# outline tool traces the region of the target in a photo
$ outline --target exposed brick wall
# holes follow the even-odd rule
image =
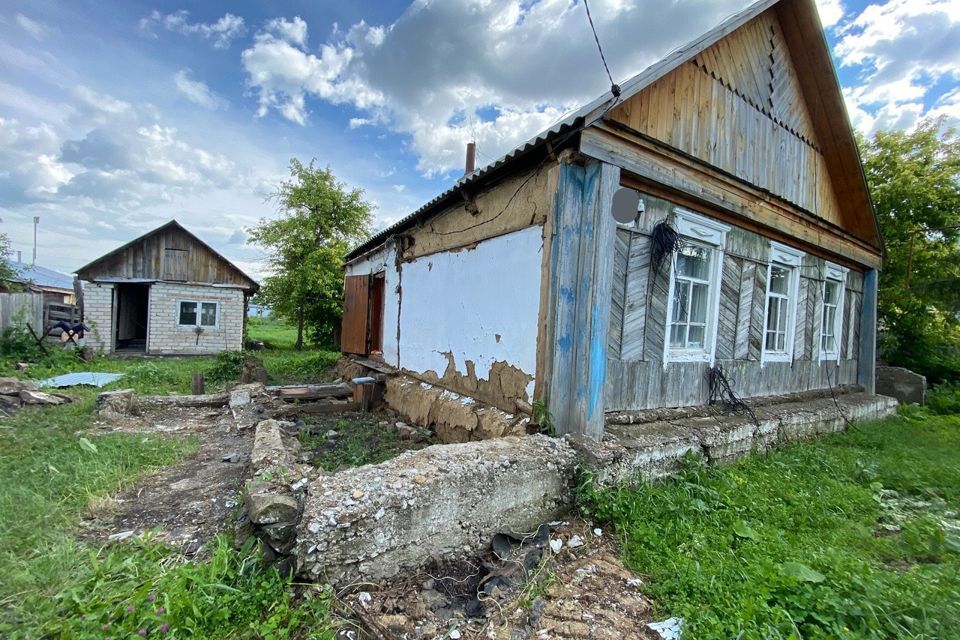
[[[86,282],[84,286],[84,322],[91,330],[85,337],[85,342],[97,349],[107,353],[112,352],[112,342],[113,328],[112,324],[113,312],[113,284],[98,284]]]
[[[242,350],[243,333],[244,294],[242,290],[195,285],[159,282],[151,285],[149,308],[149,327],[147,352],[151,354],[183,354],[216,353],[227,350]],[[219,303],[218,327],[205,327],[198,337],[194,326],[180,326],[178,322],[179,300]]]

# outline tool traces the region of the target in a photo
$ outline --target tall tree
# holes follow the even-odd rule
[[[887,251],[879,284],[879,346],[881,358],[892,364],[909,367],[937,380],[960,378],[960,192],[960,140],[955,129],[947,127],[942,119],[924,121],[913,131],[880,131],[868,140],[860,140],[865,170]]]
[[[10,242],[8,236],[4,233],[0,233],[0,290],[9,290],[14,287],[12,280],[17,274],[15,270],[8,264],[6,259],[12,254]]]
[[[281,214],[276,220],[261,219],[258,225],[248,230],[249,242],[264,246],[270,253],[269,264],[271,273],[262,284],[257,300],[272,308],[277,316],[296,323],[298,330],[296,349],[302,349],[305,328],[314,344],[332,346],[342,313],[343,279],[343,257],[352,246],[369,237],[373,206],[364,200],[362,190],[349,188],[335,178],[329,168],[316,169],[314,159],[306,166],[294,158],[290,163],[290,180],[283,181],[274,196]]]

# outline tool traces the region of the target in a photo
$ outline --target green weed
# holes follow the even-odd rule
[[[955,512],[960,508],[960,416],[918,419],[897,418],[858,427],[842,435],[788,448],[766,457],[752,457],[737,465],[720,469],[687,464],[680,476],[662,485],[598,490],[584,477],[579,490],[580,506],[588,516],[611,523],[622,540],[626,562],[647,577],[659,617],[678,615],[686,619],[684,638],[960,638],[960,549]],[[903,528],[885,526],[892,508]]]

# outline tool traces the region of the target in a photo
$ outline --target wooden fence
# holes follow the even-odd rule
[[[26,292],[24,293],[0,293],[0,330],[15,324],[23,325],[28,322],[39,332],[44,327],[44,308],[43,295],[39,293]]]

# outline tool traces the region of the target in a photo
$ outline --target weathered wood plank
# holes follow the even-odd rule
[[[644,358],[644,347],[649,297],[648,292],[648,285],[650,270],[650,239],[646,236],[634,234],[631,240],[628,260],[621,356],[624,360],[640,359]]]
[[[740,295],[742,260],[728,255],[724,256],[720,292],[716,347],[716,359],[734,359],[738,326],[738,310]]]

